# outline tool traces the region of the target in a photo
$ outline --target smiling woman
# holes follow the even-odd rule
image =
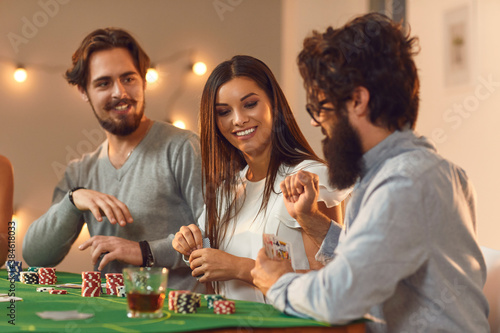
[[[293,204],[285,204],[279,185],[287,176],[302,174],[311,181],[315,181],[320,190],[320,196],[311,200],[311,210],[323,216],[329,225],[331,220],[342,222],[341,202],[350,191],[337,191],[328,186],[327,168],[319,157],[315,155],[299,129],[284,95],[270,69],[258,59],[248,56],[237,56],[217,66],[208,79],[202,95],[200,118],[202,162],[204,182],[205,210],[198,221],[199,226],[182,227],[173,240],[174,249],[185,255],[189,255],[193,276],[200,276],[200,282],[213,282],[216,290],[228,298],[264,302],[264,295],[253,286],[250,273],[258,252],[263,245],[262,238],[264,233],[274,234],[292,246],[291,264],[295,270],[306,270],[320,267],[313,257],[319,248],[307,233],[303,231],[295,217]],[[201,249],[201,238],[206,233],[213,248]]]
[[[220,87],[216,100],[216,120],[218,129],[225,139],[241,152],[247,162],[254,165],[247,174],[247,178],[252,181],[257,181],[265,178],[268,170],[255,166],[258,164],[265,165],[269,164],[271,144],[272,118],[272,105],[266,93],[257,84],[254,80],[246,77],[236,77]],[[255,172],[260,172],[256,176]]]

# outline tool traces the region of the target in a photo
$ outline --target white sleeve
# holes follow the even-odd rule
[[[324,202],[328,208],[336,206],[342,202],[351,192],[352,188],[341,190],[336,189],[329,184],[328,167],[321,163],[314,161],[306,161],[301,163],[295,168],[294,172],[299,172],[297,171],[302,170],[316,174],[319,178],[319,194],[318,201]]]

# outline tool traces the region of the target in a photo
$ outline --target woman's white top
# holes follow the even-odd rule
[[[263,247],[263,233],[275,234],[281,240],[291,245],[291,253],[292,265],[295,270],[310,269],[302,238],[301,228],[298,222],[288,214],[280,188],[280,183],[288,176],[303,170],[317,174],[319,178],[319,193],[318,202],[323,201],[327,207],[332,207],[337,205],[349,195],[351,189],[339,191],[331,188],[328,182],[328,169],[324,164],[310,160],[306,160],[294,167],[289,167],[282,165],[277,175],[274,186],[274,192],[271,193],[266,210],[258,213],[262,203],[265,179],[255,182],[248,181],[246,177],[248,166],[243,169],[240,174],[241,182],[238,186],[236,200],[244,200],[239,213],[229,224],[226,237],[222,242],[219,249],[236,256],[256,259],[258,251]],[[228,299],[244,300],[264,303],[265,299],[263,294],[255,287],[241,280],[219,281],[220,293]],[[199,218],[199,225],[202,230],[205,226],[205,210]]]

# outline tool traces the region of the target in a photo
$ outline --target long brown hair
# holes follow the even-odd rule
[[[206,224],[205,229],[210,240],[212,248],[218,248],[226,235],[229,222],[237,213],[239,208],[236,204],[235,196],[239,181],[239,173],[247,164],[241,152],[226,140],[219,130],[216,122],[215,101],[220,87],[234,78],[239,77],[245,77],[253,80],[267,95],[272,105],[272,116],[273,122],[271,134],[271,156],[266,179],[262,203],[259,213],[265,210],[271,193],[274,189],[274,182],[281,165],[294,166],[307,159],[322,161],[314,152],[299,129],[288,103],[272,72],[261,60],[248,56],[239,55],[218,65],[213,71],[209,77],[204,88],[201,100],[200,117],[200,133],[203,175],[204,196],[206,207]]]

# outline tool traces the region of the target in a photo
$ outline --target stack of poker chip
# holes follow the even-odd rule
[[[20,274],[22,271],[22,262],[20,261],[9,260],[5,263],[7,270],[8,274],[8,278],[9,280],[20,281]]]
[[[206,295],[204,296],[207,301],[208,310],[209,309],[213,309],[214,307],[214,302],[220,300],[225,300],[223,296],[215,294],[213,295]]]
[[[123,274],[119,273],[107,273],[106,275],[105,273],[106,281],[106,294],[111,295],[117,295],[117,287],[122,286],[124,286],[124,283]]]
[[[101,293],[101,273],[97,271],[89,271],[87,272],[82,272],[82,286],[81,293],[82,297],[99,297]]]
[[[214,313],[217,314],[231,314],[235,313],[235,303],[234,301],[226,300],[217,300],[213,302],[214,309]]]
[[[55,268],[51,267],[40,267],[38,271],[39,280],[39,284],[48,285],[53,285],[57,283],[56,270]]]
[[[178,313],[184,314],[195,313],[197,312],[196,300],[193,294],[191,293],[181,293],[183,294],[178,294],[176,298],[175,308],[175,312]]]
[[[39,282],[39,277],[37,272],[33,272],[27,271],[25,272],[21,272],[20,275],[20,280],[22,283],[29,284],[38,284]]]
[[[195,301],[196,307],[201,307],[201,298],[202,294],[198,293],[191,293],[193,294],[193,298]]]
[[[169,310],[174,311],[176,310],[176,304],[178,295],[181,294],[190,293],[190,291],[186,290],[177,290],[175,291],[170,291],[168,295],[168,306]]]

